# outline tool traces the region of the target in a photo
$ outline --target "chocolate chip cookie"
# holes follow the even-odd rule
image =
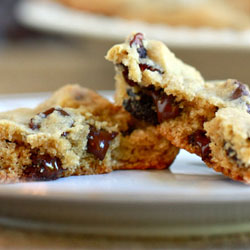
[[[213,158],[214,164],[214,168],[218,171],[232,177],[233,179],[247,182],[250,183],[250,116],[248,113],[242,112],[236,108],[224,108],[219,110],[216,114],[215,118],[210,121],[205,123],[204,127],[207,132],[207,136],[210,138],[211,142],[209,146],[212,154],[216,155],[216,158]]]
[[[234,179],[240,179],[230,172],[222,169],[232,168],[222,164],[216,152],[213,145],[217,144],[216,137],[210,137],[206,126],[205,125],[214,119],[217,111],[226,108],[236,109],[246,117],[249,117],[250,107],[250,96],[248,87],[236,80],[231,79],[224,81],[215,81],[205,82],[199,72],[194,68],[184,63],[175,56],[163,43],[146,39],[142,33],[137,33],[130,36],[125,43],[117,45],[110,49],[107,55],[107,59],[113,62],[116,68],[116,103],[122,106],[137,119],[146,123],[154,125],[161,135],[172,142],[175,146],[185,149],[190,152],[199,155],[206,164],[218,171],[220,171]],[[237,162],[234,162],[234,168],[238,167]],[[243,177],[244,181],[248,181],[247,177]],[[223,146],[220,150],[225,150]]]
[[[124,110],[114,105],[94,92],[75,85],[63,88],[57,92],[49,99],[34,109],[20,109],[3,113],[0,113],[0,182],[15,182],[20,180],[29,181],[36,181],[53,180],[62,177],[76,175],[108,173],[115,169],[131,169],[164,168],[170,166],[179,150],[167,140],[160,137],[158,132],[149,127],[145,129],[134,129],[132,117]]]
[[[96,121],[104,122],[111,127],[116,126],[118,129],[120,137],[120,143],[118,147],[112,151],[112,157],[117,160],[113,167],[115,169],[149,169],[147,168],[162,169],[168,167],[172,163],[179,151],[180,150],[175,147],[166,139],[161,136],[159,132],[151,125],[138,122],[138,121],[120,106],[115,105],[92,90],[81,87],[78,85],[69,85],[60,89],[52,95],[50,99],[41,104],[37,107],[37,111],[49,108],[47,107],[58,105],[62,107],[76,108],[84,115],[91,113]]]
[[[106,0],[104,1],[100,0],[56,0],[67,6],[73,7],[78,10],[82,10],[95,13],[102,14],[109,16],[116,16],[131,20],[138,20],[153,23],[161,23],[173,26],[205,27],[222,28],[235,28],[240,29],[245,28],[249,28],[250,24],[250,19],[247,11],[246,10],[250,5],[246,0],[204,0],[200,1],[188,0],[158,0],[154,1],[144,0]]]

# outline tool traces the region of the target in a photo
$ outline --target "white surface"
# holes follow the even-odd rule
[[[38,29],[83,37],[84,36],[89,36],[107,39],[115,42],[118,41],[122,41],[133,31],[138,31],[143,32],[148,35],[149,38],[162,40],[170,46],[189,47],[198,47],[228,49],[250,49],[250,30],[240,31],[235,31],[227,29],[221,30],[215,30],[211,28],[204,28],[194,29],[186,27],[181,27],[177,28],[158,24],[151,24],[135,21],[130,21],[112,17],[107,17],[78,11],[70,9],[56,3],[44,1],[23,0],[17,10],[17,16],[20,22],[21,22],[25,25]]]
[[[47,182],[40,182],[0,185],[0,197],[1,201],[0,212],[0,223],[22,227],[42,228],[48,230],[55,230],[96,233],[140,235],[162,235],[213,234],[235,232],[250,231],[250,212],[250,186],[232,181],[208,168],[203,164],[199,158],[182,150],[169,170],[160,170],[140,171],[136,170],[116,171],[104,175],[69,177]],[[1,111],[22,106],[33,107],[48,96],[48,92],[40,94],[29,94],[0,96]],[[105,96],[111,99],[111,92],[106,91]]]

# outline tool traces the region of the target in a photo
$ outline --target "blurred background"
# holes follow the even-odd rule
[[[250,72],[248,68],[250,64],[250,0],[202,0],[158,0],[154,1],[140,0],[136,1],[128,0],[111,0],[105,1],[99,0],[63,0],[59,1],[37,0],[0,0],[0,93],[11,93],[51,91],[67,83],[79,83],[84,86],[99,90],[114,89],[114,67],[103,58],[108,49],[117,42],[122,42],[131,31],[144,31],[149,38],[155,38],[163,40],[182,60],[198,68],[206,79],[215,79],[236,78],[245,83],[250,83]]]

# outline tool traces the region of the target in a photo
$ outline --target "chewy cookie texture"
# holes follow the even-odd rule
[[[135,129],[135,121],[128,113],[121,108],[114,105],[93,91],[74,85],[68,85],[59,90],[49,99],[34,109],[20,109],[0,114],[0,182],[15,182],[21,180],[51,180],[66,176],[90,174],[98,174],[110,172],[115,169],[130,169],[165,168],[171,164],[178,152],[177,148],[171,145],[169,141],[161,137],[158,132],[151,126]]]
[[[96,121],[104,122],[109,126],[118,128],[120,140],[119,145],[112,153],[112,159],[116,160],[113,165],[113,169],[146,169],[150,168],[161,169],[168,167],[172,163],[179,151],[179,150],[168,141],[160,135],[159,131],[155,130],[154,126],[146,124],[141,124],[120,106],[115,105],[93,91],[76,85],[68,85],[55,92],[53,96],[44,103],[38,106],[38,109],[45,109],[49,106],[53,106],[58,105],[62,107],[67,107],[77,109],[84,115],[90,113],[92,114]]]
[[[154,125],[161,135],[172,142],[175,146],[199,155],[208,166],[236,180],[250,182],[250,177],[248,173],[250,168],[250,157],[248,151],[250,134],[248,130],[250,106],[250,96],[248,87],[236,80],[216,81],[205,82],[199,72],[194,68],[182,62],[162,43],[158,41],[147,40],[142,33],[137,33],[130,36],[125,43],[114,46],[107,54],[107,59],[113,62],[116,68],[116,103],[121,105],[137,119],[144,123]]]
[[[220,110],[216,113],[216,117],[209,122],[205,123],[204,126],[207,132],[208,137],[212,139],[210,145],[211,150],[217,157],[213,160],[216,160],[216,170],[225,173],[226,175],[230,174],[235,179],[250,182],[250,116],[248,113],[244,113],[240,111],[236,108],[225,108]],[[223,169],[220,166],[229,166]]]

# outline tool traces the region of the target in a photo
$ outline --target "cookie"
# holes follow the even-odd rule
[[[185,149],[190,152],[199,155],[206,164],[218,171],[225,166],[218,167],[219,161],[216,152],[212,151],[210,147],[211,141],[205,126],[206,123],[213,120],[218,110],[225,108],[233,108],[248,116],[250,111],[250,96],[248,87],[236,80],[231,79],[224,81],[215,81],[205,82],[199,72],[194,68],[184,63],[180,60],[162,43],[158,41],[146,40],[142,33],[137,33],[130,36],[125,43],[117,45],[110,49],[106,58],[114,63],[116,68],[116,101],[118,105],[123,105],[125,109],[133,115],[136,119],[155,126],[162,136],[171,141],[171,143],[177,147]],[[229,176],[236,179],[234,175],[226,174]],[[211,142],[216,144],[216,141]]]
[[[145,21],[151,23],[161,23],[173,26],[207,27],[220,28],[237,28],[235,29],[249,28],[250,24],[250,19],[246,9],[249,5],[246,0],[235,1],[233,0],[211,0],[195,1],[191,0],[187,1],[179,0],[158,0],[156,1],[140,0],[135,1],[131,0],[108,0],[104,1],[100,0],[56,0],[59,2],[76,9],[102,14],[109,16],[116,16],[127,19]]]
[[[214,164],[214,169],[227,175],[234,179],[250,183],[250,114],[243,112],[236,108],[225,108],[219,110],[216,114],[215,118],[210,121],[205,123],[204,127],[207,132],[207,136],[209,137],[211,141],[210,145],[211,155],[216,155],[216,158],[213,158]]]
[[[112,167],[115,169],[162,169],[170,166],[180,150],[175,147],[167,140],[161,136],[159,132],[155,130],[154,126],[142,124],[135,119],[126,111],[120,106],[115,105],[92,90],[81,87],[78,85],[67,85],[56,92],[46,101],[37,107],[37,111],[48,108],[50,106],[58,105],[62,107],[76,108],[84,115],[90,113],[96,118],[94,119],[101,122],[105,122],[110,126],[116,126],[120,133],[120,144],[112,153],[112,157],[116,160],[116,164]]]
[[[29,181],[36,181],[53,180],[62,177],[76,175],[97,174],[108,173],[115,169],[131,169],[166,168],[171,164],[178,152],[177,148],[164,138],[160,138],[159,134],[149,127],[144,130],[133,130],[131,126],[133,125],[132,118],[123,110],[117,107],[95,93],[77,86],[67,86],[57,92],[49,99],[34,109],[21,109],[0,113],[0,182],[15,182],[20,180]],[[152,151],[152,156],[148,154]]]
[[[0,178],[1,182],[14,182],[20,179],[25,180],[51,180],[66,176],[86,174],[98,174],[112,171],[112,164],[111,153],[119,144],[119,133],[115,127],[112,128],[103,123],[96,121],[90,117],[84,116],[77,110],[68,108],[62,108],[57,105],[37,114],[34,110],[28,109],[20,109],[10,112],[0,114],[0,142],[1,146],[0,155]]]

